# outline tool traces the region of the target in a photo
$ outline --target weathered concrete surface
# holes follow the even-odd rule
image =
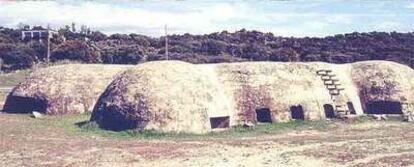
[[[305,118],[310,120],[325,119],[324,105],[340,106],[336,110],[344,110],[346,115],[350,109],[345,104],[349,102],[353,104],[356,115],[363,114],[363,109],[368,102],[378,100],[401,101],[408,104],[413,104],[413,98],[414,74],[411,68],[396,63],[383,61],[372,61],[338,65],[318,62],[306,63],[260,62],[230,63],[195,65],[178,61],[161,61],[145,63],[134,67],[119,75],[108,87],[95,106],[91,120],[96,121],[104,128],[118,130],[135,128],[142,129],[153,129],[166,132],[179,132],[204,133],[211,131],[210,117],[225,116],[230,116],[230,125],[237,125],[257,122],[255,110],[261,108],[270,108],[273,123],[292,120],[290,106],[301,105],[304,111]],[[338,89],[330,92],[327,84],[322,79],[331,77],[330,81],[338,85]],[[321,70],[330,71],[328,76],[323,76],[316,73]]]
[[[91,112],[94,105],[98,98],[117,74],[122,72],[132,66],[118,65],[106,65],[84,64],[72,64],[70,65],[60,65],[39,69],[35,71],[22,83],[14,88],[7,98],[3,109],[5,112],[16,113],[31,113],[33,110],[51,115],[77,113]]]

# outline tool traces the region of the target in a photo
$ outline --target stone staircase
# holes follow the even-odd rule
[[[345,89],[341,84],[336,74],[333,73],[332,70],[326,69],[316,71],[317,75],[321,77],[321,79],[326,87],[326,88],[331,96],[332,102],[333,100],[335,107],[334,105],[335,112],[337,117],[341,117],[349,114],[349,111],[346,102],[340,100],[341,92],[343,92]]]

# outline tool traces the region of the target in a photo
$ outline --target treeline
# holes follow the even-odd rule
[[[236,32],[230,33],[226,31],[204,35],[192,35],[188,34],[168,36],[169,53],[168,60],[181,60],[194,63],[210,63],[244,61],[319,61],[335,63],[346,63],[367,60],[387,60],[399,62],[414,67],[414,33],[382,32],[358,33],[343,34],[321,38],[299,38],[275,36],[271,33],[264,33],[256,31],[247,31],[243,29]],[[92,31],[88,28],[82,26],[78,32],[73,25],[59,29],[57,34],[51,39],[51,61],[55,62],[63,60],[68,60],[89,63],[122,64],[134,64],[144,61],[163,60],[167,59],[164,45],[166,37],[154,38],[137,34],[114,34],[109,36],[98,31]],[[43,29],[43,27],[31,27],[25,26],[21,28],[15,29],[0,27],[0,65],[2,71],[10,71],[20,69],[29,68],[36,63],[46,61],[46,43],[33,40],[21,40],[21,31],[25,29]]]

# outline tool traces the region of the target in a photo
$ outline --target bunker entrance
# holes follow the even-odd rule
[[[350,114],[355,115],[356,113],[355,109],[352,102],[347,102],[347,106],[350,113]]]
[[[258,122],[265,123],[272,123],[271,112],[269,108],[258,108],[260,109],[256,109],[256,117]]]
[[[298,106],[292,106],[290,107],[291,115],[292,119],[297,120],[302,120],[306,119],[304,117],[304,113],[303,109],[301,105],[296,105]]]
[[[368,114],[403,114],[402,111],[401,103],[400,102],[392,101],[372,101],[367,104],[366,111],[364,111]]]
[[[26,97],[12,96],[8,96],[5,103],[3,110],[3,111],[11,113],[30,113],[34,111],[44,113],[46,112],[47,104],[46,100],[42,100],[33,98]]]
[[[223,117],[210,117],[210,121],[211,127],[212,129],[223,128],[228,128],[229,126],[229,116],[225,116]]]
[[[334,118],[336,117],[335,114],[333,106],[330,104],[326,104],[324,105],[323,105],[326,119],[327,118]]]

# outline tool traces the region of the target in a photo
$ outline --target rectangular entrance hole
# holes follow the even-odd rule
[[[271,112],[269,108],[258,108],[260,109],[256,109],[256,114],[257,122],[264,123],[272,123]]]
[[[300,105],[296,105],[298,106],[292,106],[290,107],[291,113],[291,115],[292,119],[297,120],[305,120],[304,116],[304,112],[302,106]]]
[[[328,118],[334,118],[336,117],[335,114],[333,106],[330,104],[324,104],[323,107],[324,107],[325,117]]]
[[[225,116],[223,117],[210,117],[210,122],[212,130],[213,129],[224,128],[228,128],[229,126],[229,116]]]
[[[400,102],[396,101],[372,101],[367,104],[366,113],[369,114],[403,114],[402,111],[402,107]]]

